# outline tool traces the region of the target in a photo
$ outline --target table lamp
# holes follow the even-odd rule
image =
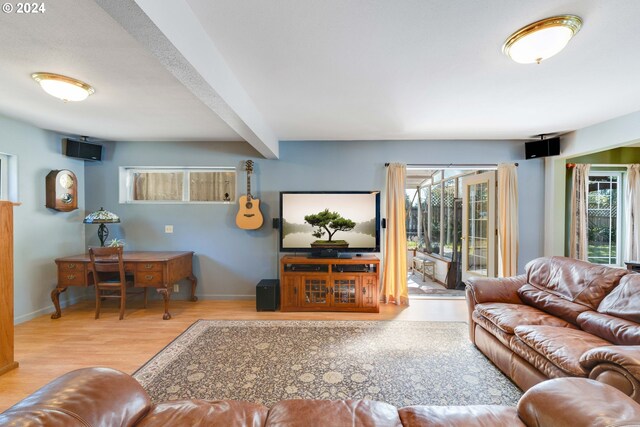
[[[87,224],[100,224],[98,231],[98,236],[102,247],[105,247],[104,243],[107,238],[109,234],[108,229],[105,224],[108,223],[120,223],[120,218],[115,214],[111,212],[105,210],[102,206],[99,210],[94,212],[86,216],[83,222]]]

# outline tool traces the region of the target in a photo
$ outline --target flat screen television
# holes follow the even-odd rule
[[[285,252],[307,252],[313,257],[350,257],[349,253],[358,252],[380,252],[380,191],[342,191],[338,192],[280,192],[280,251]]]

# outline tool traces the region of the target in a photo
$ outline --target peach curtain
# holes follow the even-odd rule
[[[497,171],[498,185],[498,277],[510,277],[516,275],[518,269],[517,264],[519,245],[518,214],[518,193],[517,168],[515,164],[500,164]]]
[[[183,200],[183,172],[142,172],[134,174],[134,191],[133,200],[156,200],[179,201]]]
[[[386,231],[382,294],[386,303],[390,302],[400,305],[409,305],[408,293],[407,276],[406,211],[405,200],[406,165],[398,163],[392,163],[387,167],[386,188],[386,208],[387,226]]]
[[[628,165],[626,197],[625,222],[628,230],[627,234],[626,251],[626,261],[635,261],[640,260],[640,164]]]
[[[190,201],[228,201],[235,200],[235,172],[208,172],[190,172],[189,176],[190,180]]]
[[[588,254],[587,225],[588,191],[588,180],[590,164],[576,164],[573,170],[571,198],[571,216],[570,239],[570,257],[586,261]]]

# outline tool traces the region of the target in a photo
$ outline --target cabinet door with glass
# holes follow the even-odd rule
[[[339,276],[332,276],[331,295],[332,293],[332,305],[337,308],[344,307],[358,307],[359,301],[357,292],[359,287],[360,277],[353,275],[344,275],[340,274]]]
[[[302,292],[302,299],[300,302],[300,306],[305,307],[328,307],[330,304],[330,293],[329,289],[330,283],[329,276],[321,275],[307,275],[300,277]]]

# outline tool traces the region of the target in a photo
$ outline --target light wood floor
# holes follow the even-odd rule
[[[301,313],[255,312],[255,301],[171,301],[172,320],[163,321],[161,302],[150,302],[148,309],[141,308],[141,302],[136,299],[129,301],[124,320],[118,320],[116,302],[106,302],[99,320],[94,320],[94,302],[85,301],[63,310],[61,319],[51,320],[49,314],[15,326],[15,358],[20,364],[19,368],[0,376],[0,411],[3,411],[58,376],[75,369],[94,366],[107,366],[129,373],[133,372],[161,350],[197,319],[260,320],[403,320],[466,321],[468,317],[465,300],[448,300],[439,298],[431,300],[412,300],[410,308],[381,304],[381,313]]]

